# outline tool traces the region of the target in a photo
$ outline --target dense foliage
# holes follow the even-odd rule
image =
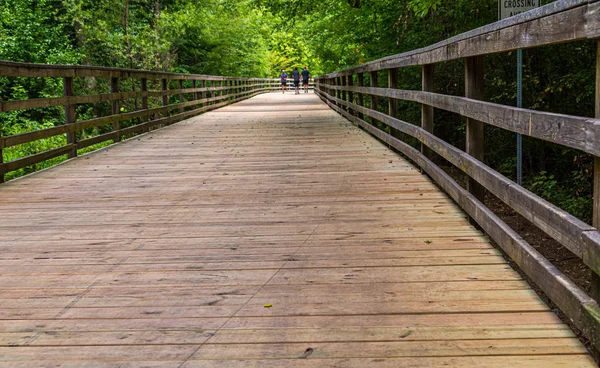
[[[0,59],[36,63],[97,65],[248,77],[276,77],[280,70],[307,65],[314,75],[341,69],[385,56],[426,46],[462,32],[493,22],[497,19],[497,0],[459,0],[452,2],[437,0],[329,0],[95,0],[0,0]],[[524,107],[593,117],[595,46],[591,41],[524,51]],[[591,158],[587,155],[533,139],[525,139],[525,179],[528,187],[589,222],[591,211]],[[486,100],[514,106],[516,97],[515,53],[486,57]],[[14,112],[0,116],[0,134],[8,135],[63,123],[61,108]],[[28,80],[16,78],[0,78],[0,100],[59,96],[62,91],[62,81],[53,79]],[[506,175],[515,177],[514,134],[489,127],[486,132],[486,162]],[[436,65],[435,92],[456,95],[464,94],[464,68],[462,60]],[[435,133],[461,148],[464,144],[464,121],[455,115],[437,111]],[[60,137],[6,150],[4,159],[9,160],[63,143]],[[400,71],[400,89],[420,89],[420,68],[405,68]],[[400,102],[400,118],[417,124],[421,116],[419,105]],[[108,106],[78,106],[78,117],[83,118],[101,115],[109,110]],[[108,90],[107,81],[85,81],[77,86],[80,93]],[[124,109],[133,109],[135,102],[124,101]],[[380,84],[385,85],[385,76],[382,72]],[[386,101],[382,99],[380,108],[385,109]]]

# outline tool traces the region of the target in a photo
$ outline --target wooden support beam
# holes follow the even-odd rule
[[[596,229],[600,229],[600,157],[595,156],[594,161],[593,195],[593,220],[592,224]],[[597,50],[596,68],[595,83],[596,89],[595,92],[595,114],[596,118],[600,118],[600,40],[596,42]],[[591,287],[590,292],[591,296],[598,302],[600,299],[600,276],[596,273],[592,272]],[[597,350],[593,353],[597,359],[600,355]]]
[[[398,68],[393,68],[388,70],[388,88],[393,89],[398,89]],[[398,104],[396,99],[392,98],[388,98],[388,115],[393,117],[397,117],[397,110],[398,112],[397,106]]]
[[[339,85],[339,77],[337,77],[332,79],[332,85],[335,86]],[[338,90],[334,90],[334,96],[338,98],[339,98],[341,92]],[[340,105],[338,104],[337,104],[338,106]]]
[[[111,78],[111,93],[118,93],[120,89],[120,78]],[[112,115],[116,115],[120,114],[120,99],[112,99]],[[118,120],[113,122],[112,127],[112,132],[119,132],[121,125],[120,120]],[[121,141],[121,134],[117,133],[114,140],[115,143]]]
[[[378,72],[376,71],[371,71],[370,74],[370,87],[378,87]],[[378,96],[374,95],[371,95],[371,109],[378,111]],[[375,125],[377,123],[377,119],[371,118],[371,124]]]
[[[351,103],[355,103],[354,97],[354,93],[351,91],[346,92],[348,93],[347,97],[348,97],[347,101]],[[352,74],[351,74],[347,76],[347,86],[353,87],[352,86],[354,85],[353,76]],[[353,110],[349,108],[348,110],[350,113],[354,115],[356,112]]]
[[[207,87],[207,80],[201,80],[202,89]],[[207,98],[207,93],[206,91],[202,91],[201,94],[201,98],[203,99]],[[211,94],[209,91],[208,94]]]
[[[347,86],[348,84],[347,79],[348,81],[348,76],[344,75],[341,78],[341,85],[343,86]],[[345,101],[348,101],[347,95],[347,91],[343,90],[342,89],[342,94],[341,99]]]
[[[184,94],[180,92],[178,95],[179,101],[179,103],[185,102],[184,95]],[[179,79],[181,80],[178,80],[178,87],[181,91],[183,88],[183,80]],[[184,112],[184,107],[181,107],[180,110],[180,112]]]
[[[163,91],[167,91],[169,89],[168,86],[168,80],[166,79],[162,79],[161,82]],[[165,106],[169,105],[169,99],[167,94],[166,94],[162,96],[163,101],[162,102],[163,106]]]
[[[0,145],[0,184],[5,182],[5,179],[6,169],[3,158],[3,149]],[[1,136],[1,131],[0,134]]]
[[[143,93],[147,93],[148,91],[148,82],[147,78],[142,78],[141,81],[141,90]],[[148,98],[149,97],[146,96],[142,97],[142,110],[145,110],[149,108],[148,99]]]
[[[76,122],[76,106],[73,104],[67,104],[64,106],[65,116],[65,124],[72,124]],[[73,148],[69,151],[68,156],[69,158],[73,158],[77,156],[76,137],[76,131],[67,133],[67,144],[71,144]],[[74,96],[74,82],[72,77],[66,77],[63,79],[64,89],[64,96]]]
[[[434,107],[426,104],[422,104],[421,127],[425,130],[433,134],[434,126]],[[433,92],[433,86],[434,64],[428,64],[422,66],[422,90],[426,92]],[[423,144],[421,144],[421,151],[425,156],[431,160],[433,160],[434,156],[432,152]]]
[[[388,89],[398,89],[398,68],[393,68],[388,70]],[[388,115],[392,117],[397,117],[398,110],[397,105],[398,107],[398,100],[390,97],[388,97]],[[400,139],[401,135],[398,131],[388,126],[388,132],[393,136]]]
[[[141,86],[141,90],[144,94],[148,92],[148,82],[147,78],[141,78],[140,82]],[[148,97],[149,96],[143,96],[141,100],[142,104],[142,110],[146,110],[149,108]],[[148,120],[148,118],[141,118],[142,123],[143,121]],[[147,133],[148,130],[143,131]]]
[[[465,59],[465,94],[467,98],[479,100],[483,100],[484,94],[484,56],[470,57]],[[466,152],[477,160],[483,162],[484,156],[484,126],[482,122],[470,118],[467,119],[466,136]],[[469,178],[467,185],[468,190],[480,201],[483,202],[485,193],[484,187],[471,178]]]
[[[358,73],[357,76],[357,84],[360,88],[364,86],[364,73]],[[361,93],[357,93],[357,104],[361,106],[364,106],[363,94]],[[359,118],[364,119],[364,114],[359,112],[358,115]]]

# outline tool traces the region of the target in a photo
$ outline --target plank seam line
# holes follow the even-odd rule
[[[226,325],[245,307],[262,291],[265,286],[271,282],[274,278],[288,263],[292,261],[293,257],[310,239],[317,231],[327,218],[327,217],[335,205],[342,191],[345,186],[346,180],[345,176],[342,176],[340,186],[335,197],[325,215],[321,219],[313,231],[305,240],[291,255],[285,262],[256,292],[219,327],[216,330],[209,338],[200,345],[177,367],[182,368],[189,360],[193,358],[202,347],[206,344]]]
[[[100,283],[101,279],[104,275],[104,273],[96,276],[93,282],[89,285],[79,294],[66,306],[60,311],[55,315],[53,319],[59,319],[65,314],[73,307],[94,288],[94,287]],[[27,340],[21,344],[18,343],[18,340],[10,344],[10,346],[29,346],[43,334],[39,330]],[[130,256],[125,256],[120,260],[109,268],[107,272],[111,272],[123,263],[127,261]],[[137,239],[132,239],[125,245],[130,245]],[[141,249],[142,246],[138,246],[135,250]]]
[[[376,358],[392,360],[403,358],[417,360],[423,358],[474,358],[501,357],[528,357],[535,358],[542,357],[581,356],[590,357],[586,352],[574,352],[522,353],[489,354],[485,354],[439,355],[391,355],[382,358],[376,355],[370,356],[336,356],[307,358],[311,360],[328,360],[351,359],[358,359],[363,360]],[[30,360],[26,362],[92,362],[96,363],[101,362],[107,363],[126,362],[172,362],[181,360],[177,358],[152,358],[118,359],[93,359],[88,360],[74,359],[60,359],[62,360],[50,359]],[[200,361],[277,361],[281,360],[290,361],[298,360],[298,358],[291,358],[272,356],[274,357],[256,357],[224,358],[194,358],[189,360]],[[23,362],[23,360],[3,360],[3,362]]]
[[[572,340],[578,338],[574,336],[569,337],[565,336],[551,336],[547,337],[516,337],[494,338],[479,338],[457,339],[436,339],[430,340],[426,339],[398,340],[325,340],[320,341],[310,340],[288,341],[281,342],[277,341],[251,342],[226,342],[200,343],[206,345],[224,346],[231,345],[269,345],[273,344],[282,345],[305,344],[307,343],[318,344],[326,344],[335,345],[351,343],[365,343],[370,344],[428,342],[461,342],[484,341],[516,341],[539,340]],[[89,347],[104,346],[111,347],[134,346],[195,346],[199,344],[191,343],[151,343],[107,344],[43,344],[28,346],[12,346],[0,343],[0,347],[23,348],[46,348],[51,347],[55,348],[78,347]]]

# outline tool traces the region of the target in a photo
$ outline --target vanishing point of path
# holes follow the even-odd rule
[[[0,187],[0,365],[4,367],[355,367],[594,367],[593,361],[569,328],[558,319],[460,211],[429,179],[374,139],[333,112],[314,95],[270,93],[223,108],[7,184]]]

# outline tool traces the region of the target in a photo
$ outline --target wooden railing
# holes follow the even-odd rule
[[[457,36],[425,48],[385,58],[316,78],[316,93],[332,108],[411,159],[438,183],[463,209],[521,268],[589,339],[595,348],[600,348],[600,309],[597,302],[578,287],[489,209],[483,203],[484,187],[581,259],[596,275],[600,273],[600,159],[600,120],[511,107],[482,101],[484,84],[484,55],[586,39],[600,39],[600,1],[558,1],[549,5]],[[483,123],[580,150],[596,156],[594,183],[594,226],[589,225],[518,185],[483,163]],[[432,92],[434,64],[465,58],[465,97],[445,95]],[[462,115],[467,118],[465,152],[433,135],[434,107]],[[398,89],[398,67],[422,66],[422,91]],[[397,119],[397,100],[419,102],[422,106],[421,127]],[[433,151],[470,176],[466,190],[433,162]],[[600,114],[600,51],[598,51],[596,83],[596,115]],[[401,140],[397,131],[417,139],[422,146],[419,150]],[[377,110],[379,97],[388,98],[388,111],[384,113]],[[378,72],[388,74],[387,88],[378,87]],[[591,293],[597,298],[600,293],[598,281]],[[381,125],[391,130],[391,135],[382,130]],[[369,87],[365,83],[365,72],[369,77]]]
[[[0,114],[12,111],[62,106],[64,110],[64,125],[8,136],[0,136],[0,183],[4,182],[7,173],[31,166],[61,156],[72,158],[77,156],[79,150],[108,141],[119,142],[124,137],[130,137],[157,127],[166,126],[201,113],[231,104],[256,95],[282,88],[278,78],[238,78],[215,76],[171,73],[102,67],[50,65],[31,64],[0,61],[0,77],[41,78],[61,79],[64,87],[64,95],[60,97],[7,101],[0,101]],[[18,158],[9,162],[3,162],[3,149],[57,136],[66,134],[66,144]],[[100,103],[110,101],[112,114],[79,121],[76,113],[76,106],[80,104]],[[78,78],[99,79],[106,79],[109,89],[106,93],[78,95],[74,87]],[[82,130],[112,124],[110,131],[88,138],[78,139]],[[139,108],[135,111],[121,112],[122,100],[134,99]],[[138,86],[139,90],[121,91],[123,85],[128,86]],[[158,99],[153,108],[149,102],[149,98]],[[121,126],[124,121],[135,122],[126,127]],[[157,86],[156,90],[149,90],[149,84]],[[170,96],[175,96],[174,101],[170,101]]]

